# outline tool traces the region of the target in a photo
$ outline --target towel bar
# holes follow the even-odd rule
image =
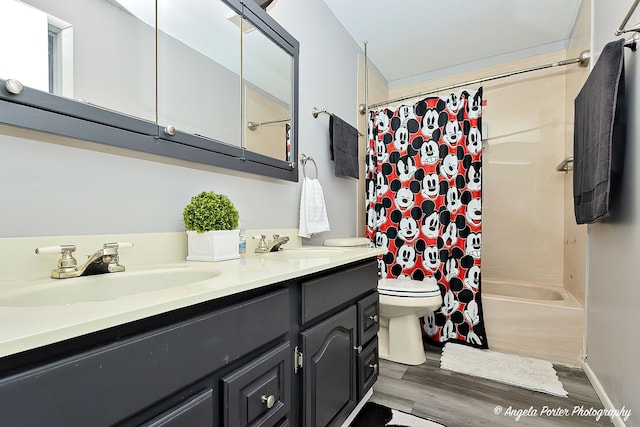
[[[315,177],[317,180],[318,176],[318,168],[317,164],[314,158],[310,156],[306,156],[305,154],[301,154],[300,157],[300,161],[302,165],[302,168],[303,174],[305,178],[307,177],[306,170],[306,165],[308,161],[312,162],[315,168]]]
[[[567,173],[568,171],[572,170],[572,166],[573,162],[574,161],[573,156],[569,156],[564,159],[556,166],[556,170],[560,172],[563,172]]]
[[[313,107],[312,110],[312,114],[314,118],[316,118],[321,114],[326,114],[330,116],[334,115],[326,109],[319,109],[315,107]],[[365,136],[359,131],[358,130],[358,135],[361,136]]]

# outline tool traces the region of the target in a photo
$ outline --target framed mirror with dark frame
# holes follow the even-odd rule
[[[296,166],[297,130],[298,42],[252,0],[185,0],[178,11],[170,9],[171,2],[150,0],[72,0],[54,3],[44,0],[2,2],[16,25],[0,30],[19,41],[0,62],[0,122],[7,124],[138,151],[293,181],[299,180]]]

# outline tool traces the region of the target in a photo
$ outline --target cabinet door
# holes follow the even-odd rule
[[[302,411],[303,423],[304,427],[319,427],[342,422],[356,405],[356,355],[355,351],[356,339],[357,312],[355,304],[345,310],[306,330],[301,333],[301,339],[303,358],[303,407]]]
[[[147,423],[142,426],[146,427],[211,427],[214,425],[213,412],[214,401],[212,388],[207,390],[179,405],[175,408]]]

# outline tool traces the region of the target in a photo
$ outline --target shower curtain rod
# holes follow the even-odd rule
[[[585,67],[589,65],[590,55],[589,51],[586,50],[581,53],[579,57],[542,65],[532,67],[515,71],[507,72],[483,78],[480,78],[424,91],[405,96],[399,97],[382,102],[372,104],[367,107],[365,104],[360,104],[359,109],[360,114],[364,115],[368,110],[406,100],[419,97],[430,94],[447,91],[453,89],[473,85],[480,83],[509,77],[543,69],[568,65],[578,63],[580,67]]]
[[[630,28],[624,28],[629,20],[637,7],[640,0],[635,0],[631,6],[623,20],[619,26],[614,33],[617,36],[622,35],[623,33],[635,31],[636,32],[640,31],[640,23]]]
[[[579,57],[569,59],[547,64],[532,67],[515,71],[507,72],[483,78],[476,79],[437,88],[408,95],[369,105],[363,104],[359,104],[359,111],[362,116],[369,110],[386,105],[392,104],[406,100],[415,98],[430,94],[447,91],[453,89],[478,84],[484,82],[505,78],[517,75],[549,68],[569,65],[578,63],[580,67],[585,67],[589,65],[590,57],[590,52],[587,50],[581,52]],[[640,37],[637,33],[625,41],[625,46],[630,48],[635,51],[636,43]]]

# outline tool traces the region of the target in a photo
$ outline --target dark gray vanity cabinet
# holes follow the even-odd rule
[[[104,426],[117,424],[165,426],[219,426],[222,396],[221,377],[255,360],[255,369],[246,369],[246,376],[236,375],[245,383],[266,374],[276,376],[277,385],[283,390],[290,377],[284,370],[291,359],[288,341],[291,314],[289,288],[276,291],[146,332],[137,333],[128,338],[101,345],[0,379],[0,425],[4,427],[17,426]],[[276,347],[278,360],[282,360],[282,369],[269,370],[274,359],[263,361],[264,348]],[[290,404],[290,395],[279,392],[276,404],[286,410],[277,414],[284,416]],[[233,394],[230,401],[239,397]]]
[[[377,264],[374,258],[333,269],[167,313],[0,360],[0,427],[104,426],[195,427],[293,426],[316,427],[342,424],[377,378]]]

